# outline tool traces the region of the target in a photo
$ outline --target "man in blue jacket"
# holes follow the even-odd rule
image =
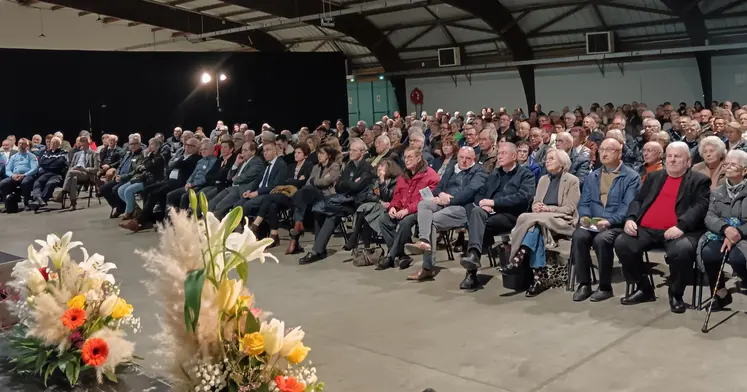
[[[480,257],[483,247],[483,239],[487,231],[491,235],[510,232],[513,228],[519,215],[527,211],[535,194],[535,177],[531,170],[519,165],[517,161],[517,147],[512,143],[506,142],[499,145],[497,167],[487,179],[485,185],[476,195],[473,203],[467,206],[469,243],[467,255],[461,258],[460,263],[467,271],[465,278],[460,285],[460,289],[473,289],[478,288],[477,271],[480,266]]]
[[[580,218],[580,225],[575,231],[572,238],[571,257],[575,267],[575,273],[579,286],[573,297],[573,301],[582,301],[590,297],[592,302],[599,302],[613,297],[611,282],[615,240],[622,232],[629,204],[636,197],[641,185],[640,177],[635,171],[622,162],[623,145],[617,140],[609,138],[602,142],[598,151],[602,166],[587,176],[583,186],[578,211]],[[599,287],[592,294],[590,272],[592,267],[590,248],[594,249],[599,265]]]
[[[207,141],[201,143],[199,152],[202,157],[197,163],[195,168],[183,188],[179,188],[172,191],[167,194],[167,204],[175,208],[186,208],[189,204],[188,190],[193,189],[197,194],[206,184],[206,174],[210,171],[217,160],[213,153],[214,147],[213,142]]]
[[[28,209],[31,198],[31,192],[34,182],[34,178],[38,169],[37,157],[29,151],[29,141],[23,137],[18,143],[18,152],[12,155],[5,166],[5,170],[6,178],[0,181],[0,196],[6,199],[16,187],[20,185],[24,204]]]
[[[31,207],[36,208],[46,205],[48,200],[52,198],[53,194],[55,188],[62,186],[64,180],[64,176],[68,166],[68,153],[61,148],[62,140],[57,137],[53,137],[50,141],[48,147],[43,153],[38,162],[38,175],[35,180],[33,186]]]
[[[405,244],[406,248],[414,254],[423,254],[423,265],[420,270],[408,275],[407,279],[421,281],[432,279],[435,275],[433,268],[435,262],[434,257],[437,231],[463,227],[467,222],[467,213],[465,207],[473,202],[476,194],[485,184],[486,174],[482,169],[482,165],[476,164],[476,156],[474,150],[470,146],[461,147],[458,153],[458,163],[446,169],[433,193],[433,198],[419,202],[417,215],[418,225],[418,241],[413,244]]]

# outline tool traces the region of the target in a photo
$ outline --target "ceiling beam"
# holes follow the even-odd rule
[[[719,15],[721,15],[730,10],[736,7],[744,4],[747,3],[747,0],[733,0],[733,1],[712,10],[707,13],[706,12],[706,16]]]
[[[101,1],[97,0],[45,0],[45,2],[86,12],[107,15],[114,18],[122,19],[192,34],[197,34],[241,27],[240,23],[225,21],[208,15],[200,14],[180,9],[167,5],[163,5],[148,1],[134,0]],[[233,34],[223,35],[219,39],[245,46],[252,47],[260,51],[281,52],[286,50],[284,45],[277,39],[266,33],[258,30],[253,30]]]
[[[591,6],[602,28],[607,29],[605,30],[609,29],[609,27],[607,23],[599,9],[598,5],[601,1],[595,1]]]
[[[448,26],[467,30],[472,31],[492,34],[496,34],[496,32],[491,29],[487,28],[480,27],[468,25],[461,23],[443,23]]]
[[[446,3],[470,14],[480,18],[497,33],[511,53],[513,59],[517,61],[534,59],[534,53],[528,41],[527,34],[522,30],[510,11],[498,0],[487,1],[483,0],[447,0]],[[530,112],[536,101],[535,67],[531,65],[517,68],[524,89],[527,105]]]
[[[453,46],[457,46],[457,41],[449,30],[447,26],[443,23],[437,15],[427,7],[422,8],[435,19],[434,20],[434,21],[437,25],[447,37],[450,41]]]
[[[428,20],[420,22],[404,23],[400,23],[389,25],[379,27],[384,31],[388,33],[399,30],[418,27],[427,27],[433,25],[433,21]],[[479,18],[472,15],[468,15],[466,16],[461,16],[441,19],[441,23],[448,24],[461,22],[474,20]]]
[[[527,36],[530,37],[534,36],[538,33],[543,31],[559,22],[564,19],[578,12],[589,5],[588,1],[583,3],[579,4],[568,10],[554,17],[526,33]]]
[[[427,34],[434,30],[439,26],[434,24],[428,27],[427,27],[397,47],[398,51],[402,52],[409,48],[412,44]]]

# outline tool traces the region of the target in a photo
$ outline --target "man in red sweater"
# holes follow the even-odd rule
[[[640,191],[629,207],[623,234],[615,240],[615,251],[622,264],[623,273],[628,284],[636,284],[636,291],[621,300],[622,305],[631,305],[656,300],[654,290],[646,275],[642,256],[644,252],[656,248],[664,248],[670,269],[671,285],[668,290],[670,310],[675,313],[683,313],[687,309],[683,299],[687,278],[692,275],[698,240],[705,230],[704,221],[708,208],[710,192],[710,180],[707,176],[690,170],[691,160],[688,146],[683,142],[673,142],[666,149],[666,169],[648,174]]]

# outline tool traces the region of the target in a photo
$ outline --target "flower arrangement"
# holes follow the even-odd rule
[[[71,241],[72,233],[67,231],[61,238],[53,234],[48,235],[46,241],[35,240],[42,247],[37,251],[32,244],[28,248],[28,258],[14,266],[8,286],[16,292],[7,302],[11,311],[20,321],[10,333],[9,342],[12,353],[15,370],[26,374],[31,373],[43,378],[45,386],[49,377],[57,375],[64,376],[71,386],[77,384],[81,373],[94,372],[100,384],[104,377],[116,383],[116,366],[134,359],[134,344],[124,339],[124,328],[137,332],[140,328],[140,321],[133,314],[133,306],[120,297],[120,291],[110,270],[117,268],[98,254],[89,255],[86,249],[81,247],[83,261],[79,263],[73,262],[70,250],[80,247],[83,243]]]
[[[234,208],[221,222],[209,211],[204,194],[197,195],[190,190],[191,216],[184,212],[171,211],[170,222],[159,229],[160,246],[142,254],[146,261],[146,267],[155,277],[146,284],[153,295],[161,300],[164,311],[158,318],[163,331],[154,338],[160,346],[155,355],[162,357],[171,383],[176,389],[200,392],[220,391],[255,392],[318,392],[324,390],[310,362],[303,364],[311,348],[303,345],[304,331],[299,327],[287,330],[283,322],[270,317],[269,313],[255,307],[255,297],[245,288],[248,277],[248,262],[258,260],[263,264],[267,258],[279,261],[264,250],[273,242],[269,238],[258,241],[246,221],[242,233],[234,232],[241,223],[243,212],[241,208]]]

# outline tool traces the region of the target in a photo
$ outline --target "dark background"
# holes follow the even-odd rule
[[[176,125],[191,130],[202,125],[208,135],[218,119],[223,120],[229,128],[235,123],[248,123],[251,129],[259,130],[265,121],[278,130],[289,129],[295,133],[302,125],[313,129],[325,119],[347,118],[347,97],[344,56],[339,53],[291,53],[115,52],[53,51],[1,49],[0,54],[0,136],[3,140],[9,134],[29,138],[37,132],[43,136],[60,130],[71,143],[80,130],[89,129],[89,110],[95,141],[104,133],[118,133],[121,142],[130,133],[139,132],[146,140],[157,132],[162,132],[169,136]],[[221,83],[220,92],[222,113],[217,112],[215,78],[221,72],[227,73],[228,80]],[[214,80],[204,86],[199,80],[204,71],[212,73]]]

